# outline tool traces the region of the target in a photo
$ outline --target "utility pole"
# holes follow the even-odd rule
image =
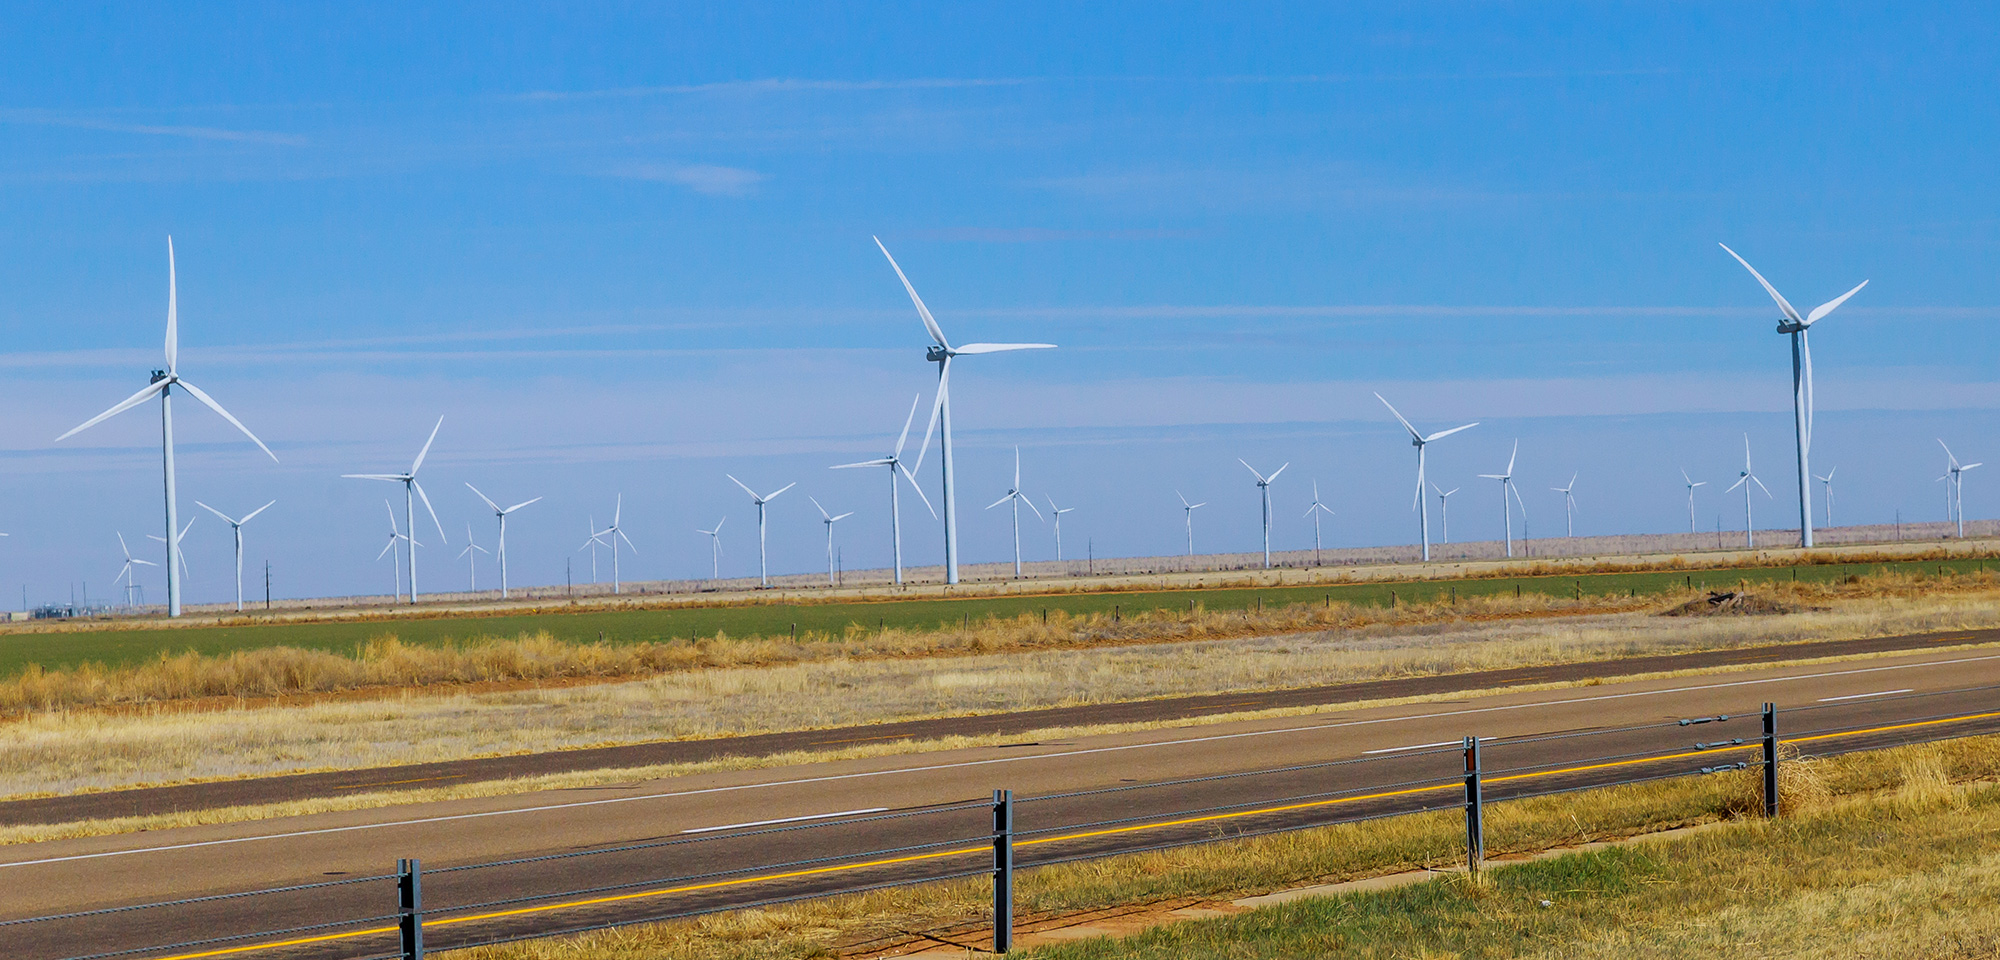
[[[571,596],[571,559],[565,558],[565,596]]]
[[[271,585],[271,569],[270,562],[267,560],[265,564],[265,609],[268,611],[271,607],[271,598],[272,594]]]

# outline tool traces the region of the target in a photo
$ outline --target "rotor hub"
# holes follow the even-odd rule
[[[932,345],[927,348],[926,357],[927,361],[934,362],[942,362],[950,356],[949,352],[944,348],[937,345]]]
[[[1806,329],[1805,325],[1794,321],[1786,320],[1781,322],[1776,326],[1776,331],[1782,334],[1797,333]]]

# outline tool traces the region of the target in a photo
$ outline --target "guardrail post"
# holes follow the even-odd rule
[[[1465,758],[1466,828],[1468,871],[1475,874],[1481,869],[1483,858],[1483,796],[1481,782],[1481,766],[1479,740],[1474,736],[1467,736],[1464,741]]]
[[[398,863],[398,884],[400,947],[403,960],[423,960],[424,952],[422,929],[422,907],[420,861],[413,859],[400,859]]]
[[[994,910],[994,952],[1004,954],[1011,949],[1013,918],[1013,816],[1011,790],[996,789],[993,796]]]
[[[1779,794],[1777,740],[1774,703],[1767,702],[1763,706],[1762,718],[1763,726],[1763,794],[1765,813],[1768,818],[1777,818],[1779,811]]]

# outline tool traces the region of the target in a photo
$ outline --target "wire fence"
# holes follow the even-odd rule
[[[986,875],[992,879],[994,950],[1011,947],[1014,876],[1020,870],[1446,810],[1464,811],[1466,869],[1483,866],[1485,807],[1498,803],[1733,771],[1761,770],[1764,812],[1777,815],[1781,746],[1814,757],[2000,732],[2000,711],[1952,711],[1948,705],[1988,700],[2000,685],[1924,693],[1893,691],[1778,710],[1773,706],[1642,724],[1415,745],[1322,761],[1017,797],[1009,791],[922,806],[773,819],[682,831],[663,838],[428,869],[408,858],[386,873],[0,920],[11,956],[29,960],[166,960],[274,955],[350,960],[420,960],[428,950],[463,949]],[[1779,737],[1780,718],[1800,729]]]

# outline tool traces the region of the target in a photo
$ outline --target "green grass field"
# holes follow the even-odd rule
[[[963,622],[1057,611],[1078,615],[1126,616],[1148,611],[1185,610],[1193,602],[1215,611],[1328,601],[1379,606],[1521,592],[1563,596],[1654,595],[1696,587],[1733,588],[1742,580],[1754,585],[1780,580],[1827,581],[1887,571],[1907,573],[1970,573],[1985,569],[1983,561],[1844,564],[1680,572],[1669,571],[1571,576],[1448,580],[1240,589],[1188,589],[937,600],[715,606],[673,610],[602,611],[505,616],[412,618],[407,620],[96,631],[0,637],[0,677],[14,676],[30,663],[51,669],[92,662],[115,666],[191,650],[210,655],[277,645],[344,652],[369,639],[392,634],[409,643],[425,643],[546,631],[563,640],[623,642],[682,640],[725,633],[733,637],[788,636],[794,631],[838,634],[850,627],[932,629]]]

